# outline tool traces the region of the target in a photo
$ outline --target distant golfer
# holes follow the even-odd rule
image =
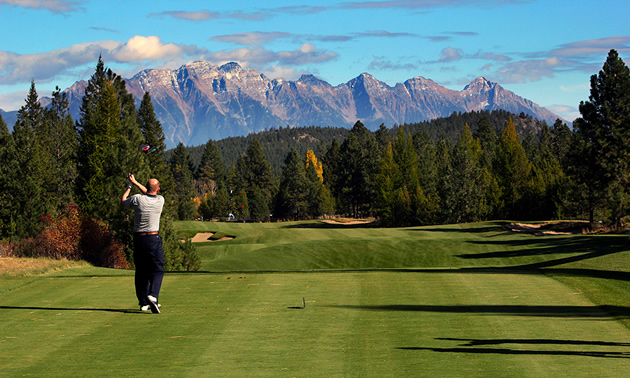
[[[135,275],[135,288],[141,311],[150,311],[154,313],[160,313],[160,306],[158,302],[159,294],[164,274],[164,259],[161,236],[159,234],[159,224],[165,198],[158,194],[160,187],[159,181],[154,178],[149,180],[146,187],[139,183],[130,172],[127,187],[122,197],[122,206],[135,209],[134,218],[134,261],[136,270]],[[128,197],[134,184],[144,194],[138,194]]]

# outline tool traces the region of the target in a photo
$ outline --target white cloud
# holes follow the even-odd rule
[[[21,55],[8,52],[0,52],[0,84],[14,84],[22,82],[27,82],[31,80],[42,81],[49,81],[55,76],[68,73],[71,69],[91,62],[95,62],[100,54],[111,50],[119,46],[119,43],[114,41],[100,41],[83,43],[60,49],[38,54],[27,54]]]
[[[295,35],[285,32],[249,32],[247,33],[238,33],[227,35],[216,36],[210,39],[214,41],[233,43],[246,46],[258,45],[262,45],[274,40],[279,39],[286,38],[290,38]]]
[[[214,12],[206,11],[195,11],[191,12],[183,11],[166,11],[164,12],[156,13],[152,13],[148,16],[153,17],[161,17],[166,16],[174,18],[179,19],[190,21],[204,21],[216,18],[219,18],[219,14]]]
[[[573,122],[577,118],[581,116],[580,112],[575,107],[564,105],[551,105],[546,107],[548,110],[560,116],[564,119],[568,121]]]
[[[159,37],[155,36],[144,37],[142,36],[134,36],[127,41],[127,42],[111,52],[110,57],[119,62],[127,62],[143,60],[158,60],[180,55],[183,51],[182,47],[171,43],[164,44]]]
[[[308,72],[290,67],[286,67],[282,66],[273,65],[265,68],[262,72],[268,77],[272,79],[276,79],[295,80],[299,79],[303,74],[307,74]]]
[[[571,86],[567,86],[561,85],[560,88],[561,91],[572,93],[573,92],[582,92],[589,91],[590,89],[590,84],[588,83],[582,83],[584,84],[579,84]]]
[[[205,52],[203,49],[199,49],[194,46],[185,46],[162,42],[157,36],[135,36],[124,42],[108,40],[102,41],[81,43],[51,51],[37,54],[27,54],[21,55],[9,52],[0,51],[0,85],[16,84],[33,80],[40,82],[47,82],[52,80],[57,76],[70,74],[73,70],[84,65],[95,63],[100,55],[106,63],[125,63],[147,61],[152,61],[156,64],[162,61],[175,60],[184,56],[191,56],[195,57]]]
[[[596,39],[572,42],[562,45],[558,48],[553,50],[550,54],[555,56],[582,57],[594,56],[598,58],[603,55],[606,56],[611,49],[615,49],[619,52],[630,52],[630,36],[612,36]]]
[[[266,66],[277,64],[285,66],[300,66],[313,63],[319,63],[329,61],[337,58],[337,53],[330,51],[319,50],[312,44],[308,43],[304,43],[299,49],[291,51],[273,51],[265,49],[261,47],[242,48],[226,51],[227,50],[210,53],[203,56],[203,59],[207,60],[216,64],[221,64],[233,61],[237,62],[243,66],[248,66],[260,71],[264,71]]]
[[[267,12],[244,12],[242,11],[226,12],[221,13],[204,10],[205,11],[167,11],[156,13],[151,13],[149,17],[170,17],[187,21],[205,21],[215,19],[236,19],[250,21],[262,21],[273,16]]]
[[[543,78],[550,78],[554,77],[557,68],[560,68],[566,64],[566,62],[556,57],[550,57],[552,58],[533,60],[526,60],[507,63],[496,71],[500,82],[505,84],[512,83],[520,83],[537,81]]]
[[[0,0],[0,5],[4,4],[12,6],[20,7],[38,10],[42,9],[47,10],[53,13],[63,13],[79,11],[83,10],[83,8],[78,6],[79,3],[76,1],[60,0]]]
[[[439,60],[441,62],[449,62],[456,61],[462,59],[463,55],[463,53],[462,49],[450,47],[446,47],[448,48],[444,48],[441,52],[441,56]]]
[[[25,104],[25,100],[27,97],[29,90],[23,90],[21,91],[8,93],[0,94],[0,109],[7,111],[12,111],[18,109]]]

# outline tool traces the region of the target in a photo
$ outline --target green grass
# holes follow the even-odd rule
[[[167,273],[161,297],[162,315],[138,313],[133,292],[133,271],[77,266],[36,276],[0,276],[0,298],[0,376],[12,376],[210,376],[625,376],[630,357],[630,241],[627,236],[567,236],[539,237],[509,232],[499,222],[444,226],[384,229],[365,226],[333,226],[315,222],[261,224],[181,222],[174,224],[180,233],[215,232],[235,236],[233,240],[197,244],[204,265],[199,273]]]

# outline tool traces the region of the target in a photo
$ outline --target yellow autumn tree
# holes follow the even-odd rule
[[[321,162],[318,162],[317,158],[312,150],[308,150],[306,154],[306,163],[305,167],[307,170],[311,163],[314,166],[320,181],[320,183],[323,183],[323,168]]]

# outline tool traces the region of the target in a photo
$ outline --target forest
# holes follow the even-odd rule
[[[40,106],[34,82],[11,133],[0,117],[0,255],[69,255],[103,265],[131,265],[131,226],[129,213],[119,205],[128,172],[132,171],[141,182],[157,176],[166,202],[161,228],[169,270],[194,270],[199,260],[190,241],[181,243],[173,232],[172,220],[197,219],[201,220],[278,221],[337,216],[374,217],[382,227],[455,223],[497,219],[523,220],[588,219],[591,224],[621,229],[629,212],[630,188],[630,71],[614,49],[610,51],[601,71],[591,76],[590,98],[578,104],[582,117],[575,120],[572,128],[558,119],[551,127],[524,114],[516,115],[503,111],[456,113],[446,118],[370,131],[358,120],[352,129],[328,127],[281,128],[207,143],[196,147],[179,146],[167,152],[163,131],[154,111],[150,94],[146,92],[138,108],[120,76],[107,69],[100,58],[86,89],[78,121],[69,116],[68,99],[57,87],[49,107]],[[153,147],[147,154],[138,150],[143,143]]]

